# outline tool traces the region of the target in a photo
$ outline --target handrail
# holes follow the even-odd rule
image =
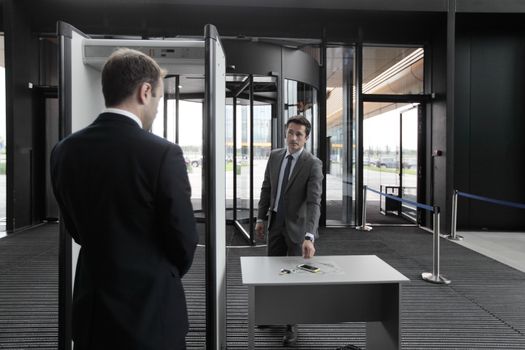
[[[371,226],[366,225],[366,197],[367,190],[386,197],[403,203],[407,203],[419,208],[424,209],[433,213],[433,268],[432,273],[428,272],[423,272],[421,275],[422,279],[428,282],[439,284],[450,284],[451,281],[440,274],[440,229],[440,208],[437,206],[432,206],[405,199],[385,193],[372,189],[365,185],[363,188],[363,198],[362,221],[361,225],[356,227],[357,230],[369,231],[373,230]]]
[[[461,196],[473,199],[476,199],[488,202],[495,204],[499,204],[512,207],[517,208],[525,209],[525,204],[514,202],[503,200],[495,199],[467,193],[459,191],[457,191],[457,194]]]
[[[435,207],[429,205],[423,204],[410,200],[401,198],[401,197],[396,196],[378,191],[373,189],[366,186],[368,190],[377,194],[382,195],[389,198],[397,201],[406,203],[410,204],[419,208],[425,209],[434,213]]]

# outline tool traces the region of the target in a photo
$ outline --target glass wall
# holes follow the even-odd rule
[[[424,78],[424,50],[420,47],[389,47],[367,46],[363,48],[363,85],[362,90],[363,94],[386,94],[395,95],[422,94],[424,91],[423,76]]]
[[[191,197],[194,210],[202,210],[202,182],[203,126],[203,103],[199,101],[195,101],[179,100],[179,120],[178,145],[182,148],[187,166],[189,179],[192,191]]]
[[[272,117],[276,100],[277,86],[275,77],[240,75],[227,75],[227,89],[231,97],[226,98],[225,113],[225,146],[226,196],[227,220],[236,220],[246,233],[251,231],[249,221],[251,200],[254,211],[252,217],[255,217],[266,164],[271,150],[272,140]],[[152,132],[180,145],[184,153],[190,183],[192,190],[192,202],[196,213],[202,210],[203,128],[202,79],[192,79],[182,76],[170,76],[165,79],[165,88],[164,97],[159,103],[157,116],[152,127]],[[251,115],[250,94],[250,83],[253,79],[253,116]]]
[[[272,104],[257,102],[254,106],[254,124],[253,145],[254,161],[253,165],[254,181],[254,208],[257,208],[260,196],[260,191],[264,178],[264,174],[271,150],[272,122]]]
[[[417,110],[412,103],[378,102],[366,102],[367,96],[418,95],[424,93],[423,76],[424,50],[420,47],[396,47],[364,46],[363,51],[363,148],[363,182],[374,189],[413,199],[417,198]],[[232,93],[238,91],[234,109],[234,97],[229,98],[226,107],[226,196],[228,208],[236,208],[236,212],[228,211],[228,218],[236,217],[247,232],[251,229],[246,221],[250,216],[249,207],[257,208],[266,163],[271,149],[274,108],[277,94],[275,77],[253,77],[253,115],[250,115],[250,88],[247,84],[248,75],[229,76],[227,85]],[[357,129],[356,116],[353,112],[356,97],[354,82],[354,47],[333,46],[326,48],[326,132],[327,154],[322,157],[326,159],[326,215],[327,225],[355,225],[356,206],[355,197],[357,148],[356,141]],[[198,100],[179,100],[178,131],[176,123],[176,99],[170,99],[159,104],[159,116],[153,125],[153,131],[171,141],[179,143],[185,153],[192,190],[192,198],[195,210],[201,210],[202,186],[202,103]],[[312,130],[306,148],[319,157],[319,113],[316,89],[304,83],[285,78],[283,87],[284,121],[293,115],[304,115],[312,124]],[[370,192],[367,199],[376,202],[380,208],[385,209],[385,203],[380,203],[380,197]],[[415,215],[409,207],[398,210],[411,217]],[[166,84],[170,90],[174,89],[171,82]],[[233,159],[237,161],[235,175]],[[166,108],[166,119],[159,117],[164,114]]]
[[[301,115],[307,118],[312,125],[312,128],[309,139],[306,146],[309,151],[318,156],[318,137],[317,133],[318,127],[318,114],[317,89],[304,83],[289,79],[285,79],[283,99],[284,103],[284,109],[283,124],[289,118],[296,115]]]
[[[366,46],[363,50],[363,116],[363,178],[364,184],[379,191],[416,201],[418,180],[417,176],[418,112],[418,96],[424,95],[424,51],[422,47],[400,47]],[[384,214],[394,213],[415,220],[416,216],[414,209],[369,191],[367,195],[369,212],[377,210]],[[383,102],[367,102],[367,96],[373,96],[374,100]],[[396,95],[397,100],[403,100],[407,103],[395,102],[391,95]]]
[[[202,210],[202,139],[203,131],[202,127],[203,117],[203,103],[198,100],[179,100],[179,108],[178,129],[177,131],[176,110],[176,99],[167,99],[165,104],[163,98],[159,103],[157,115],[152,126],[152,132],[158,136],[165,137],[172,142],[177,142],[183,151],[188,172],[189,179],[192,191],[191,197],[194,210]],[[165,80],[165,87],[168,88],[169,83],[169,78]],[[166,114],[163,113],[166,107]]]
[[[339,46],[327,48],[326,77],[327,83],[326,100],[327,149],[326,170],[326,219],[327,225],[355,224],[354,188],[354,168],[356,156],[355,138],[353,137],[355,124],[353,118],[352,108],[353,62],[353,48]]]
[[[417,189],[416,165],[417,159],[417,113],[414,121],[412,114],[413,104],[388,101],[388,96],[399,95],[395,97],[421,95],[424,91],[423,76],[424,52],[422,47],[403,47],[365,46],[362,50],[363,63],[361,67],[363,79],[362,87],[363,109],[363,169],[356,169],[357,151],[357,116],[352,112],[357,97],[354,82],[354,47],[332,46],[326,49],[326,78],[327,84],[326,99],[326,140],[327,144],[326,167],[326,225],[342,225],[355,224],[356,207],[355,198],[355,188],[357,171],[363,171],[363,183],[377,190],[401,196],[416,197]],[[380,196],[368,191],[368,202],[385,212],[385,203],[380,203]],[[372,95],[375,100],[383,100],[386,102],[367,102],[367,97]],[[412,214],[408,208],[400,208],[397,212],[401,216],[401,211]],[[292,94],[294,86],[288,85]]]

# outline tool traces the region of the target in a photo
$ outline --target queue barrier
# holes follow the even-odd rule
[[[363,200],[362,221],[361,225],[356,227],[357,230],[367,231],[371,231],[373,227],[366,225],[366,205],[367,191],[373,192],[381,196],[404,203],[406,203],[433,213],[433,265],[432,272],[423,272],[421,275],[422,279],[428,282],[439,284],[450,284],[451,281],[440,274],[440,208],[437,206],[432,206],[405,199],[389,194],[378,191],[368,187],[369,186],[363,186]]]
[[[458,208],[457,210],[458,197],[461,196],[467,198],[474,199],[491,203],[499,205],[502,205],[520,209],[525,209],[525,204],[503,200],[495,199],[467,193],[456,190],[453,191],[452,202],[451,229],[451,233],[448,239],[455,240],[461,240],[464,238],[457,234],[457,216]]]

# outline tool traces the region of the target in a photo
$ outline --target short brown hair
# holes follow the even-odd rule
[[[166,72],[150,57],[139,51],[126,48],[122,48],[115,51],[109,58],[105,64],[102,71],[102,91],[104,96],[106,107],[111,107],[117,105],[133,94],[137,87],[144,83],[151,83],[153,94],[155,93],[159,80],[165,76]]]
[[[296,123],[294,124],[304,125],[305,127],[306,136],[309,136],[311,129],[311,123],[305,117],[300,115],[296,115],[289,118],[286,123],[286,127],[288,127],[290,123]]]

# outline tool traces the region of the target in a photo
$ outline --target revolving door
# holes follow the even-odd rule
[[[269,76],[241,75],[227,75],[226,82],[227,89],[226,114],[226,192],[228,215],[229,222],[234,225],[236,232],[240,233],[250,244],[255,244],[254,229],[260,190],[264,177],[265,168],[272,148],[272,141],[276,124],[277,90],[277,77]]]

